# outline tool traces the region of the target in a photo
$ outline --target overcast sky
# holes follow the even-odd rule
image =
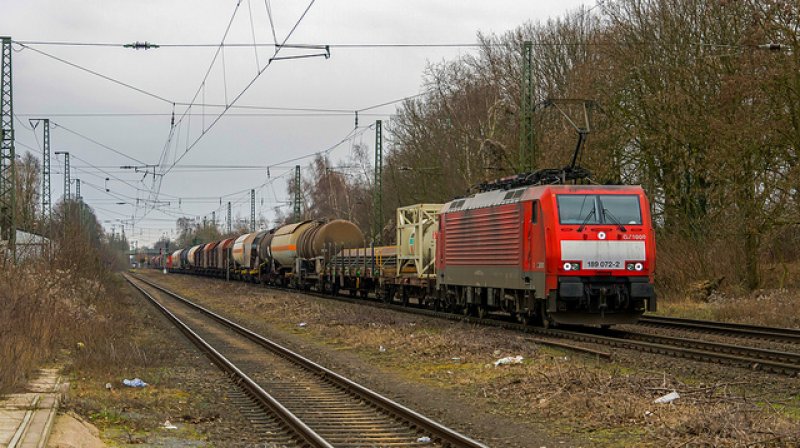
[[[177,125],[170,141],[172,103],[189,103],[199,90],[198,103],[229,105],[267,63],[275,48],[229,47],[216,59],[203,89],[199,88],[217,49],[213,46],[136,50],[110,46],[55,46],[30,44],[33,50],[16,46],[13,56],[15,128],[18,154],[30,150],[40,157],[41,126],[37,137],[29,127],[29,118],[51,118],[51,150],[72,153],[72,178],[81,178],[84,201],[93,207],[108,230],[135,216],[135,229],[125,222],[129,238],[147,246],[165,234],[173,236],[176,216],[203,217],[216,210],[218,223],[224,221],[227,201],[233,202],[233,216],[249,217],[249,193],[239,193],[265,184],[268,164],[274,182],[257,190],[259,213],[269,218],[277,202],[286,201],[286,174],[296,162],[306,166],[310,159],[287,163],[283,161],[332,147],[354,130],[354,114],[342,114],[232,109],[209,129],[222,108],[193,106],[192,117],[179,120],[186,106],[175,106]],[[91,43],[219,44],[232,16],[227,43],[274,43],[265,0],[230,0],[134,0],[4,0],[0,22],[0,35],[9,35],[16,41],[61,41]],[[502,33],[529,21],[543,21],[593,1],[471,0],[467,1],[395,0],[345,1],[317,0],[289,38],[287,44],[398,44],[475,43],[477,32]],[[273,107],[357,110],[419,93],[426,64],[455,58],[473,48],[331,48],[331,59],[317,58],[273,61],[235,104]],[[276,38],[282,42],[308,6],[308,0],[269,0]],[[146,206],[153,177],[118,168],[123,165],[158,164],[166,147],[166,167],[183,157],[162,180],[160,200],[170,202],[154,209]],[[334,161],[347,158],[352,144],[363,141],[373,147],[374,131],[364,130],[329,153]],[[63,156],[52,156],[52,194],[54,203],[63,195]],[[389,120],[395,104],[361,113],[359,125],[365,128],[377,119]],[[33,48],[139,89],[125,87],[39,53]],[[197,165],[254,166],[262,169],[205,170]],[[315,50],[283,50],[278,56],[319,53]],[[101,142],[107,149],[76,134]]]

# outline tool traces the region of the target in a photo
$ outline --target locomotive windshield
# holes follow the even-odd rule
[[[642,225],[642,220],[639,199],[638,195],[603,195],[572,194],[568,195],[557,195],[560,224],[588,225],[597,224],[632,225]]]

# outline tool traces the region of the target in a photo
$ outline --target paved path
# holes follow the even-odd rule
[[[48,439],[63,391],[58,369],[42,369],[37,378],[28,384],[25,392],[5,396],[0,403],[0,448],[41,448],[46,447]]]

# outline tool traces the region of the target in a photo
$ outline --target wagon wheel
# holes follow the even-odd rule
[[[394,295],[394,288],[390,286],[386,286],[383,290],[383,294],[379,297],[380,301],[384,303],[390,303],[393,301]]]
[[[438,298],[436,296],[426,295],[425,294],[422,304],[424,308],[432,309],[436,309],[437,307]]]

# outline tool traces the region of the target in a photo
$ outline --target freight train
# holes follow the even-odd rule
[[[336,294],[343,294],[480,316],[505,315],[524,323],[545,326],[567,324],[607,326],[634,322],[646,311],[656,311],[656,297],[653,285],[655,265],[655,240],[648,200],[641,186],[530,184],[514,180],[491,184],[471,195],[442,204],[418,204],[397,209],[396,244],[384,246],[366,245],[363,234],[355,224],[346,220],[304,221],[179,250],[151,261],[154,266],[178,273],[189,273]]]

